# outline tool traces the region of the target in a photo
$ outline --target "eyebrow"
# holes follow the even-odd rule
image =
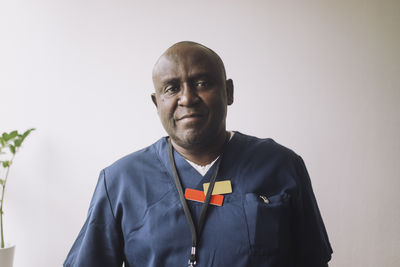
[[[161,81],[161,85],[163,86],[165,85],[179,83],[180,81],[180,79],[176,77],[168,77],[162,80]]]
[[[213,73],[207,72],[200,72],[195,74],[190,77],[190,80],[202,79],[203,78],[213,79],[214,77],[215,76],[211,74]]]
[[[201,72],[190,75],[189,78],[190,81],[204,78],[213,79],[214,79],[214,75],[210,72],[205,71],[201,71]],[[160,81],[162,86],[163,85],[174,83],[179,83],[181,79],[175,76],[167,76]]]

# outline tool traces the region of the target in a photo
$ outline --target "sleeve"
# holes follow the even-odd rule
[[[298,157],[297,171],[298,175],[298,190],[296,198],[294,200],[295,213],[293,223],[294,248],[296,267],[317,267],[326,266],[326,264],[331,258],[332,250],[324,224],[314,195],[310,179],[304,163],[301,157]]]
[[[122,266],[123,258],[123,241],[121,229],[115,219],[109,198],[106,183],[105,174],[104,169],[100,174],[96,188],[92,199],[90,205],[87,218],[63,265],[65,267],[118,267]]]

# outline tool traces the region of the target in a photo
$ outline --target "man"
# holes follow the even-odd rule
[[[89,209],[88,217],[63,266],[106,267],[121,266],[124,261],[126,267],[141,266],[220,266],[225,267],[236,266],[323,267],[330,260],[332,251],[312,190],[310,181],[302,159],[292,151],[268,139],[260,139],[237,132],[226,132],[227,106],[233,103],[233,81],[226,78],[223,62],[217,54],[205,46],[192,42],[180,42],[169,48],[158,60],[153,71],[155,93],[151,96],[163,126],[168,135],[149,147],[124,157],[102,171]]]

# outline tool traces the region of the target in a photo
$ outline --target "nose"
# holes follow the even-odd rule
[[[184,106],[191,106],[197,104],[200,100],[200,98],[196,89],[192,88],[188,83],[184,83],[182,86],[182,88],[180,96],[178,102],[179,105]]]

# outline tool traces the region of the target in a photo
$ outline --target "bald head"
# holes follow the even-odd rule
[[[159,58],[154,66],[152,74],[153,82],[154,82],[157,75],[165,69],[164,62],[169,61],[178,62],[182,57],[193,56],[199,59],[204,58],[208,58],[210,62],[216,65],[223,75],[226,80],[226,73],[224,65],[222,59],[211,49],[201,44],[195,42],[189,41],[183,41],[174,44],[165,51]]]

